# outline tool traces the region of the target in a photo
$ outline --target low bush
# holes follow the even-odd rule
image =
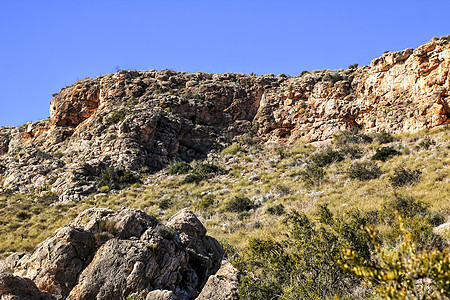
[[[381,174],[382,173],[379,167],[375,163],[371,162],[364,161],[362,162],[356,162],[351,165],[347,170],[346,172],[349,178],[361,180],[363,181],[378,178]]]
[[[197,184],[206,179],[207,178],[203,175],[199,174],[191,173],[192,174],[188,174],[183,181],[183,183],[197,183]]]
[[[377,149],[376,152],[371,158],[373,160],[385,161],[392,156],[401,155],[401,152],[400,152],[394,148],[389,146],[385,146]]]
[[[158,206],[161,210],[165,210],[169,208],[173,205],[173,202],[169,199],[166,198],[166,199],[159,200],[161,201],[159,202]]]
[[[253,208],[254,208],[254,204],[249,198],[241,196],[234,196],[233,198],[226,203],[225,209],[226,211],[235,212],[241,212],[248,211]]]
[[[223,173],[224,169],[216,165],[212,164],[205,163],[201,163],[197,165],[196,165],[193,170],[193,173],[203,174],[206,175]]]
[[[214,205],[216,198],[217,197],[213,194],[208,194],[204,196],[203,196],[201,200],[199,201],[198,206],[201,208],[206,209],[213,205]]]
[[[370,228],[366,228],[367,234],[374,250],[372,259],[368,260],[363,258],[354,251],[350,249],[342,249],[343,257],[339,262],[342,269],[354,275],[364,279],[366,285],[375,287],[374,291],[380,296],[385,299],[447,299],[450,295],[450,253],[448,248],[443,250],[435,249],[431,250],[425,249],[419,249],[413,239],[410,231],[406,228],[404,222],[400,216],[396,222],[400,233],[395,247],[385,249],[380,242],[380,238],[375,231]]]
[[[383,131],[380,132],[373,135],[374,140],[379,144],[385,144],[390,143],[394,141],[394,139],[393,135],[388,132],[383,130]]]
[[[112,113],[112,115],[107,118],[107,123],[112,123],[116,124],[119,123],[125,119],[126,117],[127,112],[124,110],[120,110]]]
[[[187,174],[188,172],[192,170],[192,168],[187,162],[181,161],[182,162],[178,162],[170,166],[168,171],[170,175],[174,175]]]
[[[284,208],[285,208],[283,204],[277,204],[277,205],[269,207],[267,210],[268,213],[272,215],[283,215],[284,213]]]
[[[362,149],[357,145],[349,145],[341,147],[340,151],[341,155],[348,157],[351,159],[354,159],[361,158],[364,153],[364,150]]]
[[[427,150],[428,149],[432,146],[437,144],[436,143],[433,139],[429,138],[431,137],[426,136],[420,141],[419,146],[420,147]]]
[[[223,155],[227,155],[227,154],[231,155],[235,155],[241,151],[243,150],[241,144],[236,142],[233,142],[231,145],[221,151],[222,156]]]
[[[224,169],[214,164],[200,163],[195,166],[192,170],[190,174],[188,174],[184,180],[184,183],[198,183],[202,181],[212,177],[216,175],[222,174],[226,171]]]
[[[322,79],[322,81],[328,81],[332,83],[333,84],[337,82],[346,79],[342,75],[338,73],[334,73],[330,72],[331,73],[327,73]]]
[[[98,191],[100,193],[108,193],[110,189],[109,186],[103,186],[99,188]]]
[[[304,171],[299,172],[302,181],[308,186],[318,186],[324,182],[325,178],[325,174],[326,174],[324,169],[317,165],[313,164],[307,166]]]
[[[409,170],[402,167],[401,167],[394,169],[394,175],[389,178],[389,180],[390,184],[394,187],[399,187],[403,186],[407,184],[413,184],[418,182],[420,178],[421,172],[422,171],[416,170]]]
[[[328,216],[327,224],[309,219],[305,214],[297,212],[291,212],[285,220],[286,232],[286,239],[279,241],[258,238],[250,240],[245,252],[234,260],[238,268],[244,271],[239,289],[239,295],[241,299],[325,299],[339,296],[350,295],[352,289],[359,283],[359,279],[354,275],[350,275],[340,268],[336,260],[340,255],[340,248],[347,245],[362,255],[370,252],[368,239],[359,228],[361,224],[351,220],[334,216],[328,211],[327,206],[319,208],[326,211],[321,213]]]
[[[348,146],[350,145],[371,143],[372,142],[372,138],[364,134],[360,134],[357,130],[350,130],[352,131],[345,130],[347,131],[342,131],[338,133],[333,136],[333,143],[338,147]]]
[[[243,273],[239,289],[240,299],[352,299],[356,298],[373,299],[405,299],[407,295],[415,299],[437,299],[450,293],[450,271],[449,250],[438,248],[433,250],[416,246],[414,235],[407,222],[411,221],[411,217],[415,212],[419,215],[427,211],[426,205],[416,201],[392,199],[381,211],[362,212],[358,210],[352,210],[346,213],[333,214],[326,205],[320,205],[317,213],[318,219],[309,218],[303,213],[293,212],[288,215],[284,223],[286,227],[285,238],[275,240],[267,238],[255,238],[250,240],[245,251],[236,254],[233,262]],[[394,214],[394,219],[384,231],[398,233],[393,241],[388,243],[386,236],[377,232],[371,224],[383,222],[381,217],[386,209]],[[361,288],[362,284],[370,284],[369,288]],[[401,209],[396,215],[395,209]],[[424,285],[424,289],[417,288]]]
[[[106,186],[110,189],[121,189],[132,184],[140,182],[140,179],[134,175],[131,171],[128,171],[123,169],[119,169],[115,170],[110,168],[102,171],[96,179],[97,187],[102,188]]]
[[[389,241],[393,246],[401,234],[401,230],[396,223],[398,218],[397,215],[403,219],[404,225],[412,235],[412,239],[420,249],[425,248],[429,249],[440,248],[442,249],[444,245],[444,241],[437,235],[433,232],[433,228],[441,224],[445,221],[445,217],[437,212],[429,210],[429,205],[412,197],[403,195],[395,194],[393,199],[384,203],[381,208],[380,215],[384,222],[392,226],[393,230],[386,237],[386,241]]]
[[[316,165],[320,167],[324,167],[332,163],[341,161],[344,159],[344,155],[339,151],[336,151],[330,148],[328,148],[325,150],[311,155],[310,160]]]

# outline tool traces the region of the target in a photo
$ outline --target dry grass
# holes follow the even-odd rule
[[[267,209],[277,204],[283,204],[286,212],[293,210],[301,210],[311,215],[320,204],[327,203],[332,212],[344,211],[357,208],[364,211],[379,209],[384,202],[393,198],[394,194],[410,195],[429,204],[430,208],[450,217],[450,129],[448,126],[438,130],[398,136],[390,145],[401,151],[402,155],[393,157],[384,162],[378,162],[383,174],[380,178],[366,181],[350,180],[344,172],[355,160],[348,157],[342,161],[333,163],[324,168],[326,175],[322,184],[308,187],[297,174],[304,169],[310,155],[318,150],[313,145],[300,142],[291,147],[273,144],[260,147],[253,145],[242,145],[218,154],[208,162],[227,168],[228,173],[197,183],[182,183],[186,175],[173,176],[168,174],[168,168],[146,178],[144,184],[136,184],[118,193],[109,192],[107,196],[93,195],[75,204],[67,205],[49,205],[40,201],[38,197],[27,195],[0,196],[0,241],[0,254],[15,251],[30,251],[39,242],[46,238],[57,228],[71,220],[76,214],[89,207],[104,207],[119,209],[124,207],[137,208],[164,220],[183,208],[188,207],[202,217],[210,235],[216,238],[230,249],[243,248],[250,237],[279,237],[282,230],[281,220],[285,217],[268,214]],[[389,182],[389,178],[399,166],[422,172],[419,183],[393,188]],[[225,204],[236,195],[245,196],[255,202],[255,208],[247,212],[239,213],[225,211]],[[358,145],[365,151],[361,160],[369,160],[379,145],[373,143]],[[213,203],[205,208],[201,203],[203,197],[209,194],[215,195]],[[435,144],[428,145],[431,139]]]

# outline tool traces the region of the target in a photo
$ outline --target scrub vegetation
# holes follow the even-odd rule
[[[252,140],[242,139],[209,155],[205,161],[178,162],[155,174],[142,174],[141,178],[133,177],[125,171],[117,173],[106,171],[99,176],[98,185],[104,190],[77,203],[55,204],[52,193],[46,190],[36,194],[11,194],[6,191],[0,195],[0,253],[4,256],[13,251],[30,251],[57,228],[65,224],[83,210],[90,207],[105,207],[117,209],[124,207],[137,208],[166,220],[182,208],[188,207],[200,216],[210,235],[219,240],[226,249],[228,258],[242,273],[239,293],[242,299],[340,299],[363,298],[375,299],[396,298],[427,299],[449,297],[449,231],[437,230],[440,225],[450,221],[450,127],[446,126],[436,130],[393,136],[385,132],[369,136],[349,131],[339,133],[328,143],[259,144]]]

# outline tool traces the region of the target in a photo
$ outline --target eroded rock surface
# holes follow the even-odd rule
[[[126,209],[117,212],[107,209],[96,209],[85,210],[72,222],[56,231],[54,235],[40,244],[33,253],[23,256],[16,254],[4,262],[12,273],[2,279],[27,286],[27,290],[39,289],[47,299],[124,299],[131,294],[136,294],[145,298],[152,294],[158,299],[194,299],[210,275],[216,274],[225,251],[216,240],[206,235],[206,231],[193,212],[185,210],[174,216],[167,226],[160,223],[156,218],[138,210]]]
[[[239,136],[246,135],[261,141],[295,142],[299,137],[308,142],[330,139],[336,132],[356,127],[368,134],[384,130],[392,133],[413,132],[449,123],[450,111],[450,38],[446,37],[426,43],[418,48],[386,53],[372,61],[370,65],[335,71],[315,71],[295,77],[266,75],[260,76],[227,73],[223,74],[189,73],[169,71],[120,71],[93,79],[87,78],[63,89],[51,99],[49,119],[25,124],[16,128],[8,127],[0,128],[0,188],[17,192],[40,190],[56,193],[62,202],[77,201],[100,188],[95,179],[107,169],[154,172],[176,161],[188,161],[205,158],[212,149],[220,149]]]
[[[36,286],[30,279],[17,277],[11,274],[4,273],[0,273],[0,299],[3,300],[55,300],[55,298],[48,294],[40,291]]]
[[[238,293],[239,281],[239,274],[238,270],[233,267],[229,262],[223,261],[221,267],[215,275],[210,276],[208,280],[196,300],[235,300],[239,299]]]

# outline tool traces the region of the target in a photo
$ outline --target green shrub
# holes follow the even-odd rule
[[[54,158],[55,157],[60,158],[64,155],[61,151],[56,151],[58,152],[53,153]]]
[[[163,210],[165,210],[169,208],[173,205],[173,202],[169,199],[165,198],[167,199],[164,199],[160,200],[159,204],[158,205],[159,208]]]
[[[192,99],[202,99],[205,97],[200,94],[194,92],[188,91],[186,91],[182,96],[182,100],[186,100],[185,101]]]
[[[374,163],[370,162],[364,162],[366,161],[362,162],[356,162],[354,163],[348,168],[346,172],[349,178],[361,180],[363,181],[378,178],[381,174],[382,173],[379,167]]]
[[[194,123],[192,124],[199,125],[204,125],[206,124],[202,118],[200,116],[196,115],[194,116],[193,116],[189,119]]]
[[[254,208],[254,204],[249,198],[242,196],[234,196],[233,198],[226,203],[225,209],[226,211],[235,212],[240,212],[238,213],[251,210],[250,209]]]
[[[400,228],[396,225],[397,215],[402,218],[405,226],[412,234],[412,240],[417,244],[418,248],[425,248],[429,249],[438,248],[443,248],[444,244],[443,240],[433,232],[433,228],[441,224],[445,221],[445,217],[441,214],[429,210],[429,206],[425,203],[412,197],[400,195],[396,194],[392,200],[383,203],[380,214],[386,223],[392,226],[393,230],[391,233],[386,236],[386,240],[395,245],[396,241],[399,237],[401,233]]]
[[[111,116],[107,118],[107,123],[115,123],[115,124],[119,123],[125,119],[127,112],[124,110],[121,110],[113,112]]]
[[[380,132],[373,135],[375,141],[379,144],[385,144],[390,143],[394,141],[394,139],[393,135],[388,132],[383,130],[383,131]]]
[[[412,197],[404,196],[396,194],[393,200],[383,203],[381,211],[384,217],[387,222],[391,223],[395,222],[395,215],[397,211],[403,219],[410,219],[417,215],[425,217],[428,212],[428,206],[423,202]]]
[[[317,165],[313,164],[314,165],[308,165],[305,169],[305,170],[300,172],[299,175],[301,176],[301,180],[308,186],[318,186],[323,183],[326,174],[323,168]]]
[[[300,77],[302,77],[306,75],[312,73],[309,71],[305,70],[301,72]]]
[[[322,81],[328,81],[332,83],[333,84],[337,82],[345,79],[341,74],[337,73],[328,72],[322,79]]]
[[[429,147],[430,147],[437,144],[436,143],[433,139],[427,136],[425,137],[420,141],[419,146],[420,147],[424,149],[429,149]]]
[[[96,179],[97,186],[100,187],[107,186],[110,188],[116,188],[118,184],[117,183],[117,177],[113,170],[114,169],[105,169],[107,170],[103,170]]]
[[[169,167],[169,171],[168,171],[170,175],[175,175],[186,174],[193,169],[192,168],[187,162],[182,161],[174,164]]]
[[[213,194],[208,194],[204,196],[203,196],[201,200],[200,200],[198,204],[200,208],[206,209],[213,205],[214,205],[216,198],[217,197]]]
[[[206,179],[208,178],[201,174],[191,173],[192,174],[188,174],[183,181],[183,183],[197,183],[197,184]]]
[[[119,169],[115,170],[111,168],[102,171],[96,179],[97,187],[100,188],[107,186],[111,189],[121,189],[132,184],[140,182],[140,179],[135,176],[132,172],[123,169]]]
[[[57,194],[49,191],[43,194],[39,197],[40,202],[45,203],[53,203],[57,202],[59,198]]]
[[[268,213],[272,215],[279,215],[277,216],[284,214],[285,211],[284,210],[285,208],[283,204],[277,204],[277,205],[269,207],[267,210]]]
[[[152,173],[152,170],[147,166],[143,166],[138,169],[138,173],[141,175],[145,175],[144,176],[148,175]]]
[[[335,151],[331,148],[327,148],[326,150],[313,154],[310,158],[312,162],[316,165],[320,167],[324,167],[332,163],[341,161],[344,159],[344,155],[339,151]]]
[[[231,145],[221,151],[222,156],[223,155],[227,155],[227,154],[231,155],[235,155],[241,151],[242,151],[242,147],[240,143],[234,142]]]
[[[309,219],[304,213],[293,212],[288,215],[285,222],[286,227],[285,238],[276,240],[256,238],[250,240],[246,249],[236,255],[233,262],[243,273],[239,288],[240,299],[352,299],[356,297],[372,300],[370,293],[377,292],[391,299],[397,299],[406,294],[412,299],[417,291],[410,283],[415,280],[416,288],[420,286],[420,278],[426,278],[427,289],[421,291],[437,297],[448,294],[450,269],[448,248],[435,250],[421,249],[414,244],[414,232],[407,232],[408,225],[404,222],[388,223],[394,227],[385,229],[388,231],[399,232],[393,243],[385,245],[385,235],[380,235],[368,225],[381,221],[378,216],[384,213],[376,211],[364,212],[353,210],[345,214],[333,214],[326,205],[320,205],[317,212],[318,220]],[[398,208],[422,213],[426,209],[421,203],[413,202],[404,203],[395,199],[387,203],[386,209],[392,211]],[[357,296],[353,293],[361,286],[361,280],[371,284],[375,289],[369,288]]]
[[[359,228],[361,224],[353,220],[348,221],[340,217],[334,217],[328,210],[326,206],[322,206],[323,213],[328,219],[325,224],[311,220],[303,213],[291,212],[286,219],[286,239],[279,241],[267,239],[251,239],[245,252],[235,260],[235,264],[244,272],[239,289],[239,295],[241,299],[326,299],[338,296],[349,296],[352,290],[359,282],[356,276],[350,275],[341,269],[337,262],[340,255],[340,248],[347,245],[357,253],[370,253],[369,242]]]
[[[365,283],[375,287],[375,292],[379,294],[383,299],[442,299],[450,297],[450,253],[448,248],[443,250],[436,249],[430,250],[417,248],[415,242],[413,241],[411,232],[406,229],[405,224],[400,216],[396,221],[400,234],[395,247],[386,249],[379,242],[380,238],[374,230],[366,228],[368,236],[374,249],[373,258],[369,260],[363,258],[354,251],[350,249],[342,249],[343,258],[339,262],[342,269],[354,275],[364,279]]]
[[[382,147],[377,149],[376,152],[371,158],[373,160],[385,161],[392,156],[401,155],[401,152],[398,151],[392,147],[388,146],[384,147]]]
[[[191,173],[186,176],[184,180],[184,183],[198,183],[202,181],[212,177],[219,174],[223,174],[225,171],[224,169],[216,165],[212,164],[205,163],[201,163],[199,164],[198,164],[193,168]]]
[[[193,170],[193,173],[202,174],[204,175],[219,174],[224,172],[224,169],[216,165],[207,163],[200,163],[195,166]]]
[[[30,214],[24,211],[21,211],[17,213],[16,216],[18,219],[23,220],[29,219],[31,216]]]
[[[245,136],[241,136],[239,139],[239,144],[242,145],[246,145],[250,146],[255,144],[257,142],[251,137]]]
[[[422,171],[416,170],[409,170],[402,167],[399,167],[394,170],[394,175],[389,178],[389,181],[393,187],[399,187],[403,186],[407,184],[413,184],[418,182],[420,178],[421,172]]]
[[[351,158],[352,159],[361,158],[364,152],[365,151],[358,146],[356,145],[347,145],[340,148],[342,149],[338,152],[340,152],[342,156],[347,156]]]
[[[338,133],[333,136],[333,142],[337,147],[341,147],[364,143],[362,144],[370,143],[372,142],[372,138],[364,134],[361,134],[356,131],[358,130],[354,130],[348,131],[342,131]]]
[[[117,177],[117,181],[121,187],[125,186],[140,182],[139,178],[138,178],[131,172],[123,169],[119,169],[116,171]]]
[[[109,186],[103,186],[99,188],[98,191],[100,193],[108,193],[110,189]]]

